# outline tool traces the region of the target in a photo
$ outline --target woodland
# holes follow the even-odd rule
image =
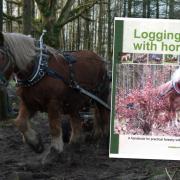
[[[38,40],[44,28],[47,32],[45,38],[45,43],[53,47],[62,51],[83,50],[87,49],[95,52],[101,56],[107,61],[112,61],[113,49],[113,39],[114,17],[124,17],[149,18],[180,19],[180,0],[85,0],[14,0],[0,0],[0,31],[7,32],[17,32],[33,36]],[[1,96],[1,100],[0,107],[3,107],[3,104],[7,104],[5,101],[6,98]],[[3,112],[6,108],[0,108]],[[1,114],[7,114],[2,112]]]
[[[180,0],[0,0],[0,31],[5,32],[14,32],[26,34],[38,39],[44,29],[47,31],[44,37],[45,43],[53,47],[62,51],[91,50],[103,57],[105,61],[112,62],[113,50],[114,24],[114,17],[154,18],[169,19],[180,19]],[[76,180],[85,179],[89,180],[94,179],[125,180],[142,179],[180,179],[179,161],[164,161],[117,159],[110,159],[108,156],[108,149],[107,144],[99,146],[92,143],[88,144],[82,144],[81,148],[76,151],[72,149],[72,153],[68,151],[63,154],[65,161],[52,164],[47,169],[40,167],[36,163],[39,159],[39,155],[35,154],[27,147],[23,145],[20,134],[10,121],[1,121],[8,118],[7,109],[9,105],[7,98],[6,89],[0,88],[0,175],[0,179],[4,180],[11,179],[18,179],[49,180],[72,179]],[[47,117],[38,114],[37,121],[32,120],[44,138],[46,148],[50,142]],[[11,81],[7,89],[10,103],[13,97],[18,102],[15,92],[15,82]],[[126,75],[118,72],[122,78],[125,83]],[[132,80],[128,85],[132,85],[137,83]],[[70,153],[72,157],[68,157]]]
[[[87,49],[95,52],[104,58],[108,62],[112,62],[113,46],[113,39],[114,17],[123,17],[146,18],[180,19],[180,0],[102,0],[38,0],[0,0],[0,30],[4,32],[14,32],[26,34],[38,39],[44,29],[47,31],[44,38],[45,43],[61,51],[68,51],[83,50]],[[0,89],[0,119],[6,118],[7,114],[8,104],[5,89]]]
[[[62,50],[70,50],[89,49],[96,52],[107,60],[112,61],[112,53],[113,35],[114,17],[124,17],[147,18],[155,18],[176,19],[180,18],[180,0],[85,0],[13,0],[0,0],[0,30],[7,32],[17,32],[31,35],[34,37],[38,38],[42,32],[43,28],[47,30],[46,39],[46,44]]]

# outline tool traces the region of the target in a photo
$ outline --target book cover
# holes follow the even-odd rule
[[[180,20],[151,19],[115,18],[114,33],[114,46],[112,92],[111,114],[110,141],[110,157],[121,158],[163,159],[180,160],[180,74],[180,70],[179,66],[180,62]]]

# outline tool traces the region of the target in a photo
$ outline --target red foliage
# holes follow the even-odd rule
[[[130,134],[149,134],[151,130],[153,125],[161,125],[161,126],[168,122],[172,120],[172,112],[170,112],[170,105],[169,98],[165,96],[161,96],[160,91],[161,86],[155,87],[154,88],[153,79],[150,75],[150,71],[148,68],[146,71],[146,76],[143,88],[135,88],[130,90],[130,93],[126,94],[124,90],[120,88],[116,94],[116,108],[115,110],[116,114],[116,118],[119,122],[116,123],[119,124],[115,126],[115,132],[119,134],[121,133]],[[166,79],[166,74],[161,72],[156,71],[157,75],[156,78],[158,77],[159,81],[162,82]],[[139,84],[137,87],[140,87],[140,81]]]

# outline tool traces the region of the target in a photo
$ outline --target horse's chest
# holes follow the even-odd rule
[[[30,110],[37,111],[45,111],[47,110],[47,106],[50,96],[48,96],[45,92],[45,91],[38,92],[35,90],[31,90],[31,91],[27,89],[23,89],[25,90],[21,90],[21,91],[18,95],[22,98],[23,102],[27,105]]]

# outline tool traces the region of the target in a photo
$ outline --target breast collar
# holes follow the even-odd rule
[[[46,73],[46,69],[48,68],[48,61],[49,57],[48,53],[46,49],[44,49],[43,52],[36,56],[36,58],[34,62],[35,62],[35,64],[32,74],[26,79],[18,79],[17,77],[15,78],[16,82],[16,86],[27,87],[33,86],[33,85],[37,83],[44,77]]]

